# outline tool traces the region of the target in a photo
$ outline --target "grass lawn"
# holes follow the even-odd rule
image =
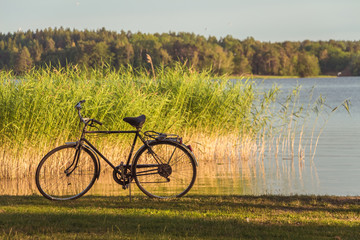
[[[66,202],[53,202],[38,196],[0,196],[0,239],[338,239],[360,239],[360,197],[298,196],[261,196],[257,197],[249,196],[191,196],[170,200],[158,200],[145,197],[135,197],[130,203],[128,197],[112,197],[86,196],[74,201]]]

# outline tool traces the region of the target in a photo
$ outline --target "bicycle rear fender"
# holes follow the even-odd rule
[[[183,144],[182,145],[190,154],[194,159],[196,166],[197,168],[198,166],[198,162],[192,150],[189,149],[188,146],[187,146]]]
[[[88,146],[84,144],[82,144],[82,148],[83,147],[90,151],[95,157],[97,161],[97,169],[96,178],[99,179],[101,169],[100,160],[98,156],[94,150]],[[78,144],[78,142],[67,142],[64,144],[69,145],[77,146]]]

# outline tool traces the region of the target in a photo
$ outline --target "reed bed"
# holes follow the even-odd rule
[[[258,91],[256,84],[250,79],[231,80],[226,76],[213,76],[210,71],[195,72],[179,64],[172,68],[157,68],[151,74],[145,69],[136,70],[128,66],[115,71],[105,64],[102,68],[89,69],[72,66],[55,69],[50,67],[32,70],[20,78],[9,72],[0,71],[0,170],[1,178],[19,178],[34,175],[35,168],[42,157],[54,147],[77,139],[79,135],[79,121],[74,105],[80,100],[85,99],[83,116],[94,118],[104,123],[102,129],[115,130],[127,130],[132,128],[121,120],[125,117],[144,114],[148,117],[143,129],[180,134],[187,144],[192,144],[200,165],[199,172],[201,177],[241,174],[244,181],[265,180],[266,170],[269,166],[265,160],[272,161],[279,172],[289,170],[288,166],[283,164],[282,160],[298,160],[299,166],[304,162],[306,150],[314,156],[318,136],[313,125],[309,124],[312,112],[317,109],[316,119],[317,123],[323,111],[325,103],[308,96],[309,101],[305,104],[299,101],[300,87],[296,88],[284,100],[279,100],[280,89],[276,86],[267,91]],[[109,135],[105,136],[92,136],[91,139],[114,163],[126,160],[126,154],[130,148],[130,136]]]
[[[17,175],[27,174],[38,163],[41,156],[53,147],[70,140],[75,140],[79,134],[79,120],[74,107],[75,103],[82,99],[86,100],[83,111],[83,116],[94,118],[104,123],[106,129],[118,130],[132,129],[122,119],[127,116],[137,116],[144,113],[147,117],[147,121],[143,130],[155,130],[161,132],[170,132],[192,137],[195,132],[201,132],[209,137],[231,132],[236,134],[251,133],[251,113],[252,103],[255,98],[251,82],[245,81],[232,82],[225,77],[214,77],[209,71],[199,72],[193,72],[179,64],[174,68],[156,68],[156,80],[145,69],[135,70],[130,67],[114,70],[105,65],[101,68],[93,69],[81,69],[76,66],[70,66],[58,69],[50,68],[34,69],[21,77],[17,77],[10,72],[0,71],[0,127],[1,173],[2,177],[13,177]],[[97,144],[101,146],[108,145],[123,150],[123,146],[130,138],[115,135],[104,138],[96,138]]]
[[[223,77],[215,78],[208,72],[195,73],[179,66],[174,69],[157,69],[157,80],[153,80],[145,71],[135,71],[131,67],[114,71],[108,68],[78,70],[74,67],[62,68],[58,70],[45,69],[33,70],[21,78],[17,78],[8,72],[0,72],[0,86],[1,138],[14,142],[21,142],[27,140],[36,145],[38,140],[67,139],[78,135],[78,117],[74,109],[74,103],[82,99],[87,100],[83,113],[86,116],[98,119],[111,129],[123,129],[130,128],[122,121],[123,117],[144,114],[148,117],[146,129],[156,129],[160,131],[171,131],[200,129],[205,132],[239,130],[247,129],[251,124],[249,117],[254,97],[251,83],[240,81],[233,83]]]

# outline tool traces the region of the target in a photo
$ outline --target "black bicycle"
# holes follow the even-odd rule
[[[81,100],[75,107],[77,109],[80,120],[84,125],[80,139],[76,142],[69,142],[62,146],[57,147],[45,155],[38,165],[35,178],[37,187],[41,194],[45,197],[51,200],[70,200],[78,198],[85,194],[93,185],[100,175],[100,157],[113,168],[113,177],[116,182],[121,185],[123,189],[127,189],[132,181],[134,180],[141,191],[150,197],[161,198],[167,198],[180,197],[186,194],[194,184],[196,177],[197,162],[190,145],[187,146],[182,143],[182,138],[173,134],[160,133],[153,131],[142,132],[141,130],[146,118],[144,115],[137,117],[127,117],[123,119],[137,130],[129,131],[89,131],[87,127],[95,127],[103,124],[95,119],[83,118],[80,111],[85,100]],[[115,166],[94,146],[85,138],[86,134],[100,134],[134,134],[134,140],[126,163]],[[132,159],[133,152],[138,138],[142,141],[143,145],[137,151]]]

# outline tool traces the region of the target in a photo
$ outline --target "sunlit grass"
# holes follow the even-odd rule
[[[165,201],[154,200],[143,197],[135,197],[130,203],[128,197],[84,197],[76,201],[58,203],[46,200],[39,196],[20,197],[0,196],[0,238],[5,239],[137,239],[344,239],[359,239],[360,215],[359,197],[338,197],[294,196],[290,197],[278,196],[208,196],[194,196]]]

